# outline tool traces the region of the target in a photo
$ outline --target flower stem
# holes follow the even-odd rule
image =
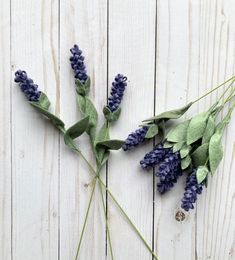
[[[193,104],[197,102],[205,97],[218,89],[224,85],[232,80],[235,80],[235,76],[232,77],[224,82],[218,86],[212,89],[211,90],[200,97],[198,98],[194,101],[191,103]]]
[[[106,223],[106,227],[108,239],[111,256],[111,259],[114,260],[112,245],[111,239],[110,232],[107,219],[107,215],[106,213],[104,199],[102,187],[100,181],[99,184],[99,188],[101,195],[103,208],[104,210],[105,219]]]
[[[76,260],[78,257],[81,246],[82,241],[86,225],[90,209],[92,200],[94,193],[96,185],[97,178],[95,178],[95,181],[92,191],[89,201],[85,216],[85,219],[83,224],[81,236],[80,237],[78,246],[75,259]]]

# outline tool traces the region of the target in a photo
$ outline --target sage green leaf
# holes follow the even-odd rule
[[[46,109],[39,104],[41,103],[35,102],[30,102],[30,103],[34,108],[45,116],[49,119],[50,119],[53,124],[59,129],[60,129],[60,130],[64,128],[64,124],[63,121],[58,118],[58,117],[51,113]]]
[[[76,145],[74,142],[74,140],[68,135],[64,135],[64,141],[66,145],[70,148],[74,150],[77,150]]]
[[[191,119],[187,130],[187,144],[189,145],[200,139],[203,135],[205,131],[207,123],[208,118],[210,114],[208,112],[204,112],[197,115]]]
[[[167,111],[162,113],[158,115],[145,120],[144,121],[144,122],[149,121],[159,120],[162,119],[166,120],[171,119],[177,119],[181,117],[191,106],[193,104],[191,101],[190,103],[183,107],[178,109]]]
[[[38,103],[40,104],[40,106],[46,110],[48,110],[50,106],[51,103],[50,102],[48,98],[45,93],[41,92]]]
[[[189,145],[184,145],[180,150],[180,155],[181,159],[185,158],[189,153],[191,151],[192,147]]]
[[[191,165],[191,161],[192,161],[190,156],[188,154],[186,157],[181,160],[181,169],[184,170],[190,166]]]
[[[96,158],[97,162],[99,166],[103,165],[107,160],[109,155],[109,151],[108,150],[105,146],[99,145],[97,145],[97,144],[110,139],[109,134],[109,130],[106,123],[101,127],[101,128],[98,133],[95,139],[95,143],[94,143]]]
[[[214,133],[215,132],[216,122],[215,124],[215,119],[211,114],[208,118],[207,124],[205,130],[204,135],[203,133],[202,143],[207,143],[211,140],[210,139]]]
[[[109,140],[101,141],[96,143],[96,147],[101,146],[102,146],[107,149],[110,150],[119,150],[122,146],[124,143],[125,142],[121,140],[111,139],[113,140]]]
[[[157,135],[158,133],[158,126],[155,124],[151,124],[148,129],[147,134],[146,132],[145,138],[150,139]]]
[[[83,96],[79,94],[77,94],[77,103],[79,107],[80,111],[81,112],[84,117],[86,113],[86,98]]]
[[[72,139],[74,139],[78,137],[85,132],[89,124],[89,116],[88,116],[84,118],[69,128],[65,133],[65,135],[69,135]]]
[[[198,184],[202,183],[206,178],[209,172],[208,168],[205,166],[199,166],[196,173],[196,176]]]
[[[84,85],[79,79],[77,79],[75,80],[76,88],[77,93],[83,96],[85,96],[89,93],[90,87],[90,77],[88,77]]]
[[[181,142],[175,143],[173,147],[173,151],[174,153],[178,151],[182,148],[185,143],[185,141],[183,141]]]
[[[163,120],[159,120],[158,123],[158,136],[162,139],[166,138],[165,137],[165,130],[166,132],[165,125],[165,121]]]
[[[98,115],[98,114],[95,107],[92,102],[87,96],[86,99],[86,115],[89,115],[90,118],[89,123],[90,126],[95,126],[97,125]]]
[[[166,137],[167,141],[174,142],[181,142],[186,140],[187,131],[189,124],[190,121],[188,119],[187,121],[183,121],[185,122],[179,124],[171,130],[170,131],[167,135]]]
[[[166,148],[170,148],[174,146],[174,143],[172,142],[165,141],[163,145],[165,149]]]
[[[211,138],[209,144],[209,157],[210,169],[213,174],[216,170],[219,164],[223,157],[223,150],[221,142],[222,134],[222,132],[215,132],[215,133]]]
[[[121,112],[121,108],[119,107],[116,111],[112,112],[106,105],[103,109],[103,113],[105,117],[108,122],[112,122],[117,121],[120,116]]]
[[[207,162],[209,154],[209,143],[205,143],[203,144],[196,149],[192,154],[193,165],[196,167],[203,165]]]

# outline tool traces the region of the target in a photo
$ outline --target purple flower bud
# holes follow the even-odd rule
[[[33,80],[29,78],[28,77],[26,72],[24,71],[19,70],[15,72],[15,81],[17,84],[18,82],[21,89],[22,90],[29,101],[33,101],[35,102],[39,101],[40,96],[41,92],[39,91],[38,90],[38,85],[34,84]]]
[[[141,167],[144,169],[148,169],[155,166],[164,160],[165,156],[170,152],[170,149],[168,148],[164,148],[164,146],[162,142],[159,143],[159,144],[155,146],[155,148],[144,156],[144,157],[140,162]]]
[[[127,85],[126,80],[127,82],[127,77],[126,77],[121,74],[117,74],[113,83],[112,84],[111,95],[108,99],[108,106],[107,106],[112,112],[116,111],[119,107],[122,100],[125,88]]]
[[[70,49],[70,51],[72,54],[71,58],[70,56],[70,61],[72,69],[74,70],[75,78],[80,80],[83,85],[86,81],[88,77],[87,74],[86,67],[84,63],[84,57],[82,56],[82,52],[79,48],[78,45],[74,45],[74,47]]]
[[[122,149],[125,151],[130,150],[138,145],[143,142],[144,142],[146,134],[148,130],[148,126],[142,126],[144,127],[140,128],[128,135],[127,140],[126,138],[124,145],[123,143]]]
[[[164,161],[160,164],[158,171],[154,174],[158,177],[159,177],[160,181],[161,182],[157,183],[157,187],[158,191],[162,194],[171,189],[177,181],[178,177],[182,175],[181,164],[181,160],[179,152],[174,153],[172,152],[174,151],[170,150],[165,157]]]
[[[181,201],[182,202],[181,206],[185,211],[189,211],[190,209],[194,209],[194,205],[192,205],[196,202],[197,198],[197,195],[202,193],[204,183],[202,183],[198,184],[196,176],[196,169],[194,169],[192,173],[187,177],[185,189],[184,195]]]

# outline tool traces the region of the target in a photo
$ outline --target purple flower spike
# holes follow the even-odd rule
[[[17,84],[18,82],[21,89],[24,93],[28,100],[31,101],[38,102],[40,97],[41,92],[39,91],[38,90],[38,85],[34,84],[33,80],[30,78],[28,78],[27,73],[24,71],[19,70],[15,72],[15,81]]]
[[[127,82],[127,77],[126,77],[121,74],[117,74],[115,78],[115,80],[112,84],[111,95],[108,99],[108,107],[112,112],[116,111],[119,107],[122,100],[124,94],[125,88],[127,85],[126,80]]]
[[[70,49],[70,51],[72,54],[71,58],[70,56],[70,61],[72,69],[74,70],[75,78],[80,80],[83,85],[86,81],[88,77],[87,74],[86,67],[84,63],[84,56],[82,56],[82,52],[79,48],[78,45],[74,45],[74,47]]]
[[[157,183],[157,187],[158,191],[162,194],[170,190],[178,180],[178,177],[182,175],[181,165],[181,161],[179,152],[173,153],[171,149],[166,156],[164,160],[160,165],[158,171],[154,174],[161,179],[159,183]]]
[[[163,161],[166,156],[170,151],[170,149],[168,148],[164,148],[164,146],[162,142],[161,142],[157,145],[156,145],[154,149],[145,155],[143,159],[140,162],[140,164],[143,169],[147,169],[151,168],[155,166],[161,162]]]
[[[124,145],[123,143],[122,149],[125,151],[130,150],[138,145],[143,142],[144,142],[146,134],[148,130],[148,126],[142,126],[144,127],[140,128],[128,135],[127,140],[126,138]]]
[[[181,201],[182,201],[181,207],[186,211],[189,211],[190,209],[194,209],[194,205],[192,205],[196,202],[197,198],[197,195],[202,193],[204,183],[202,183],[198,184],[196,176],[196,170],[194,169],[192,173],[187,177],[185,190],[184,195]]]

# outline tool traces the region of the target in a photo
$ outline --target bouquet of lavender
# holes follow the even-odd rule
[[[154,175],[158,178],[157,189],[160,194],[163,194],[171,189],[177,181],[180,176],[184,173],[188,175],[186,179],[185,191],[181,200],[181,206],[183,210],[188,211],[193,208],[199,194],[201,194],[203,189],[207,184],[208,174],[214,174],[219,164],[223,157],[223,150],[221,140],[225,128],[229,123],[235,104],[231,102],[235,95],[235,88],[233,85],[235,78],[234,76],[196,100],[179,109],[168,111],[143,121],[144,125],[128,136],[122,147],[124,151],[130,150],[147,140],[154,138],[156,136],[160,136],[161,142],[156,145],[153,150],[146,154],[140,162],[141,167],[145,170],[154,169]],[[180,118],[191,106],[203,98],[226,84],[228,84],[220,98],[205,112],[200,113],[189,119],[171,127],[167,126],[167,121]],[[230,103],[230,105],[223,119],[219,121],[218,115],[223,108]],[[164,134],[167,129],[167,135]]]
[[[100,177],[100,171],[105,164],[109,157],[111,150],[119,150],[124,144],[123,140],[110,139],[109,130],[111,123],[117,120],[121,113],[121,109],[120,105],[123,98],[124,92],[127,85],[127,78],[121,74],[117,74],[112,84],[111,93],[106,106],[104,106],[103,112],[105,120],[103,126],[97,130],[98,114],[91,100],[88,96],[90,88],[91,82],[87,73],[82,52],[76,44],[71,50],[70,64],[74,72],[77,104],[83,118],[67,129],[62,120],[54,114],[50,112],[50,102],[46,94],[38,90],[38,86],[30,79],[25,71],[18,70],[15,74],[15,81],[24,93],[30,104],[39,112],[49,119],[54,126],[61,132],[64,137],[64,141],[67,146],[78,154],[86,163],[94,176],[93,186],[87,209],[85,213],[85,218],[78,245],[75,259],[78,258],[90,208],[97,182],[100,191],[105,219],[106,221],[106,228],[110,251],[112,259],[114,259],[110,234],[107,219],[103,189],[105,190],[124,216],[152,255],[154,259],[158,259],[156,255],[152,250],[151,246],[147,243],[137,228],[125,212],[112,193],[107,187]],[[93,166],[85,157],[75,141],[78,137],[85,133],[89,135],[93,151],[94,156],[96,160],[96,167]]]

